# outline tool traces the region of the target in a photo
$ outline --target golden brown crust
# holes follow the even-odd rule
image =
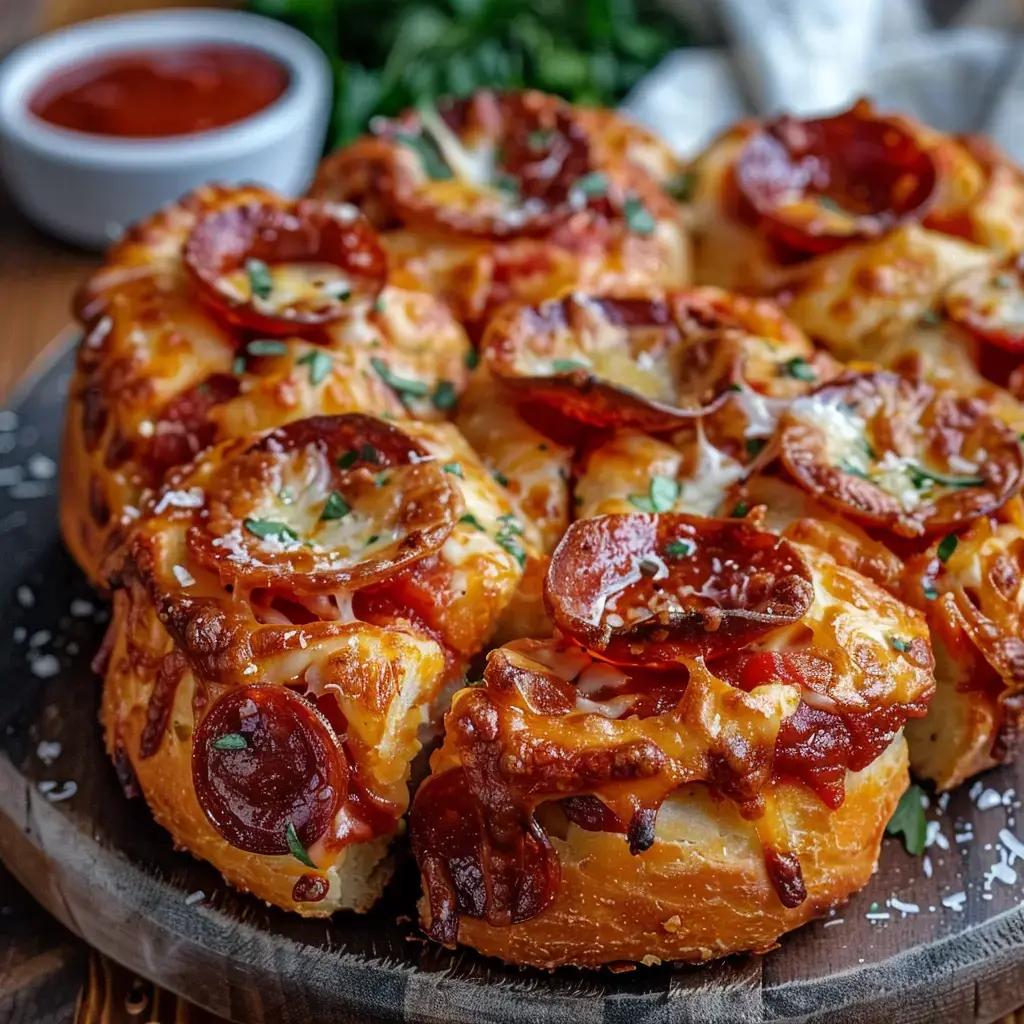
[[[86,330],[69,394],[62,474],[61,523],[68,546],[92,580],[100,583],[99,562],[125,516],[134,514],[144,489],[159,485],[166,471],[191,459],[211,443],[311,416],[357,410],[396,417],[442,418],[466,383],[467,338],[443,306],[429,295],[397,288],[390,277],[364,292],[344,262],[347,244],[356,259],[372,241],[372,233],[352,208],[294,204],[261,189],[206,186],[134,228],[111,251],[106,265],[81,289],[76,306]],[[244,265],[233,273],[228,291],[204,298],[182,256],[197,229],[234,230],[232,217],[254,212],[322,218],[343,240],[333,240],[341,254],[318,253],[319,276],[303,269],[306,263],[273,263],[273,286],[266,299],[246,293]],[[282,313],[294,313],[273,338],[239,322],[258,314],[260,330]],[[351,279],[352,294],[343,303],[315,286],[320,278],[335,291]],[[304,309],[330,309],[328,321],[307,323]],[[307,254],[288,251],[282,256],[302,260]],[[247,261],[251,246],[234,255]],[[302,303],[327,302],[323,308]]]

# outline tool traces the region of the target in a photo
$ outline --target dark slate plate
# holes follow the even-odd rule
[[[739,1021],[920,1022],[989,1022],[1024,1003],[1024,858],[1024,846],[1014,837],[1021,769],[1002,768],[930,812],[942,837],[930,846],[928,861],[909,857],[895,840],[887,840],[877,877],[832,918],[791,934],[773,953],[696,967],[642,968],[628,973],[519,970],[465,951],[451,953],[424,942],[412,922],[418,882],[407,858],[379,907],[366,916],[338,914],[331,922],[303,921],[228,889],[213,869],[173,850],[169,837],[153,824],[142,802],[126,800],[102,751],[96,719],[99,685],[88,664],[103,632],[106,610],[64,552],[57,530],[55,467],[71,357],[66,347],[19,391],[9,412],[0,413],[0,741],[0,858],[56,917],[123,965],[223,1016],[246,1022],[405,1021],[453,1024],[488,1022],[735,1022]]]

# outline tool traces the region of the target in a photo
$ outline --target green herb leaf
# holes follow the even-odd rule
[[[920,317],[919,321],[922,325],[929,326],[938,326],[942,321],[942,316],[937,310],[926,310]]]
[[[902,835],[904,847],[909,854],[916,856],[924,853],[927,834],[927,823],[923,803],[924,792],[917,784],[910,786],[902,796],[896,809],[886,827],[886,833],[892,836]]]
[[[316,869],[316,865],[311,859],[298,836],[297,832],[293,823],[289,822],[286,828],[286,839],[289,850],[293,857],[305,866]]]
[[[309,380],[312,385],[316,386],[323,382],[330,374],[333,368],[333,360],[327,352],[321,349],[315,349],[305,354],[296,361],[300,365],[307,365],[309,369]]]
[[[946,563],[955,551],[958,545],[958,535],[950,533],[939,544],[937,550],[937,556],[942,563]]]
[[[853,475],[865,480],[871,480],[869,473],[845,459],[840,461],[839,468],[848,474]]]
[[[239,376],[245,373],[247,366],[247,362],[244,355],[237,355],[234,359],[232,365],[232,372],[235,376]]]
[[[505,531],[500,531],[495,539],[498,544],[515,559],[521,568],[525,567],[527,559],[526,553],[516,538],[516,537]]]
[[[655,229],[655,221],[640,198],[630,196],[626,200],[623,207],[623,212],[628,228],[635,233],[646,236],[651,234]]]
[[[218,750],[240,750],[248,748],[248,740],[242,733],[229,733],[219,737],[213,742],[213,747]]]
[[[520,187],[518,179],[512,175],[505,172],[498,172],[492,180],[493,187],[510,198],[515,199],[520,198]]]
[[[344,470],[352,467],[359,458],[359,453],[353,450],[350,450],[338,458],[336,462],[337,467]]]
[[[484,528],[475,516],[470,513],[466,513],[461,516],[458,523],[469,525],[482,532],[484,532]]]
[[[845,209],[835,200],[831,197],[826,195],[820,195],[818,198],[819,205],[823,208],[832,212],[843,214],[847,214],[850,212]]]
[[[628,500],[636,507],[644,511],[652,513],[665,513],[671,511],[680,495],[680,484],[672,478],[661,476],[654,476],[650,482],[648,495],[630,495]]]
[[[277,521],[257,519],[245,519],[243,525],[252,534],[262,539],[272,539],[298,541],[298,535],[289,527],[285,524]]]
[[[670,179],[665,183],[664,188],[668,195],[680,202],[687,202],[691,200],[695,193],[698,181],[696,171],[688,170]]]
[[[919,464],[910,464],[907,468],[911,476],[914,486],[920,489],[932,483],[936,483],[946,487],[960,488],[984,485],[986,481],[983,476],[970,476],[950,475],[931,470]]]
[[[321,521],[327,521],[340,519],[347,515],[351,511],[351,507],[345,499],[336,491],[332,491],[328,497],[320,517]]]
[[[440,380],[434,389],[431,399],[434,406],[441,411],[447,411],[453,408],[457,401],[457,394],[453,385],[449,380]]]
[[[749,513],[750,509],[749,503],[745,501],[738,501],[730,512],[730,517],[737,518],[743,518]]]
[[[557,373],[569,373],[578,370],[590,370],[589,364],[574,360],[557,359],[552,361],[551,365],[553,370]]]
[[[761,453],[767,444],[767,439],[763,438],[749,438],[746,442],[746,451],[749,456],[755,457]]]
[[[501,487],[509,487],[509,481],[507,477],[498,470],[492,470],[491,474],[493,478]]]
[[[419,158],[424,171],[430,179],[437,181],[452,180],[453,174],[435,143],[424,134],[407,134],[403,133],[396,136],[396,141],[413,151]]]
[[[813,382],[817,380],[817,376],[811,364],[804,357],[794,357],[786,362],[784,365],[785,374],[792,378],[807,382]]]
[[[464,478],[464,473],[461,464],[457,462],[451,462],[444,464],[443,468],[445,472],[460,478]]]
[[[679,559],[692,555],[696,549],[696,545],[693,541],[687,540],[673,540],[666,544],[664,550],[665,557],[672,559]]]
[[[378,295],[373,304],[373,310],[377,313],[383,313],[386,307],[386,303],[383,295]]]
[[[381,380],[395,391],[404,403],[410,398],[424,398],[431,392],[426,383],[418,380],[410,380],[399,377],[394,374],[383,360],[374,356],[371,360],[371,365]]]
[[[922,586],[923,595],[928,600],[935,600],[939,596],[933,581],[926,580]]]
[[[246,347],[247,354],[254,356],[272,356],[285,355],[288,351],[288,347],[285,342],[274,339],[258,339],[249,342]]]
[[[595,171],[582,176],[574,182],[573,189],[590,198],[598,198],[607,195],[609,183],[607,177],[604,173]]]
[[[252,258],[245,260],[244,270],[248,279],[252,296],[261,299],[267,299],[273,291],[273,279],[268,265],[262,260]]]
[[[887,636],[888,642],[893,649],[901,653],[905,653],[910,649],[911,645],[910,641],[891,635]]]
[[[498,521],[503,524],[501,529],[519,537],[524,535],[524,530],[518,519],[511,512],[498,516]]]
[[[467,369],[472,370],[478,366],[479,362],[479,352],[475,349],[469,349],[464,358],[464,362]]]

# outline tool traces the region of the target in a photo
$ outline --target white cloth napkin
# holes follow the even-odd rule
[[[840,110],[861,95],[871,96],[884,109],[905,111],[944,131],[986,132],[1020,161],[1024,156],[1024,0],[976,0],[963,6],[951,23],[939,28],[921,0],[667,0],[704,40],[726,44],[681,50],[670,55],[626,98],[625,111],[658,131],[683,154],[694,154],[716,131],[743,116],[785,110],[805,114]]]

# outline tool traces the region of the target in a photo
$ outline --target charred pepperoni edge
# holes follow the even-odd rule
[[[749,138],[730,175],[738,219],[768,236],[777,248],[776,257],[782,263],[796,262],[840,248],[848,243],[879,237],[905,221],[922,220],[936,193],[937,171],[932,155],[920,145],[910,129],[898,119],[878,116],[865,100],[830,118],[802,120],[785,115],[764,125]],[[787,216],[778,204],[788,196],[830,196],[831,187],[856,204],[850,211],[853,223],[848,231],[830,233],[827,218],[799,219]],[[866,193],[860,197],[852,190],[858,186]]]
[[[781,458],[787,472],[807,492],[857,522],[907,537],[946,533],[1000,507],[1020,490],[1024,477],[1024,453],[1014,432],[986,412],[983,403],[919,381],[910,381],[893,373],[883,371],[861,374],[849,374],[814,391],[808,398],[843,406],[859,415],[866,403],[877,402],[879,407],[871,418],[863,417],[867,425],[866,441],[872,445],[873,463],[892,446],[878,443],[877,433],[883,431],[883,440],[908,433],[935,411],[943,415],[943,421],[930,423],[925,438],[941,441],[943,432],[967,433],[960,424],[966,422],[985,431],[987,458],[977,474],[985,478],[985,484],[950,489],[936,500],[923,502],[912,513],[904,510],[898,499],[868,479],[824,461],[826,445],[820,429],[803,421],[793,409],[783,414],[778,433]],[[957,476],[948,466],[942,473]]]
[[[909,718],[923,717],[927,713],[928,699],[915,702],[894,704],[864,710],[826,710],[802,701],[794,715],[783,721],[775,745],[772,773],[774,779],[794,779],[805,784],[833,811],[844,803],[847,772],[863,770],[883,753]],[[710,662],[707,668],[717,677],[740,689],[748,691],[771,682],[780,682],[799,686],[803,694],[828,693],[834,669],[827,652],[813,648],[799,652],[738,652]]]
[[[798,621],[809,608],[814,594],[810,571],[795,548],[783,539],[738,520],[718,520],[676,514],[650,515],[637,513],[609,515],[573,523],[552,556],[545,589],[546,605],[556,626],[587,649],[614,663],[672,666],[682,656],[719,654],[743,645],[773,629]],[[646,606],[658,581],[643,573],[642,561],[665,566],[665,588],[695,585],[705,589],[718,579],[725,588],[756,587],[748,602],[726,607],[692,608],[617,628],[596,621],[606,595],[618,588],[624,591],[643,579]],[[687,557],[673,558],[665,554],[668,545],[675,541],[695,548]],[[721,558],[724,572],[716,574],[711,568],[710,559]]]
[[[958,278],[947,290],[944,296],[944,308],[948,319],[972,339],[976,339],[1012,353],[1024,360],[1024,324],[1019,320],[991,320],[980,307],[985,295],[1017,300],[1017,308],[1024,304],[1024,255],[1014,254],[995,267],[982,267]],[[1005,380],[996,382],[1006,385]]]
[[[244,581],[248,586],[284,585],[296,593],[317,593],[343,587],[362,587],[383,580],[439,549],[453,530],[462,506],[461,494],[439,464],[426,450],[393,425],[363,414],[354,413],[335,416],[311,417],[274,430],[239,453],[229,456],[216,468],[206,487],[206,504],[201,521],[188,528],[189,549],[206,568],[220,573],[222,578]],[[420,484],[415,509],[420,517],[390,555],[370,559],[347,568],[317,569],[317,555],[304,546],[272,557],[260,549],[256,538],[250,539],[229,506],[237,481],[244,480],[249,456],[286,454],[312,445],[322,451],[333,469],[335,485],[354,473],[378,473],[390,469],[415,466]],[[230,561],[212,541],[235,527],[243,530],[243,542],[260,551],[261,566]],[[359,456],[352,465],[342,470],[337,460],[353,451]],[[374,450],[372,465],[359,454],[368,446]],[[214,533],[219,520],[223,520],[227,530]]]
[[[410,830],[413,852],[423,877],[431,913],[428,935],[447,946],[457,942],[459,914],[479,918],[499,927],[530,920],[550,905],[556,896],[560,878],[559,863],[547,837],[533,818],[510,806],[503,814],[489,814],[476,797],[466,770],[460,766],[428,778],[419,789],[410,814]]]
[[[248,259],[258,259],[267,264],[314,262],[336,265],[352,279],[355,290],[374,300],[388,281],[388,262],[375,232],[357,210],[304,199],[288,204],[250,202],[224,207],[201,216],[189,235],[183,250],[184,261],[203,300],[230,324],[260,332],[285,335],[334,322],[347,314],[350,304],[344,299],[325,296],[324,305],[315,309],[289,307],[277,314],[261,309],[253,301],[237,302],[221,291],[218,282],[224,275],[240,270]]]
[[[206,712],[194,733],[192,753],[192,777],[198,801],[211,825],[232,846],[255,854],[284,855],[290,852],[287,831],[290,824],[306,850],[326,833],[347,796],[349,768],[329,723],[310,702],[280,686],[256,685],[227,690]],[[215,779],[240,760],[238,776],[246,785],[253,799],[233,784],[226,793],[218,789]],[[255,705],[259,726],[247,730],[239,708],[248,701]],[[217,749],[216,742],[226,735],[243,736],[247,745],[241,749]],[[265,742],[268,725],[279,733]],[[293,739],[297,734],[304,749],[298,749]],[[296,763],[301,756],[307,763]]]
[[[557,408],[562,414],[590,426],[632,428],[655,432],[674,429],[715,411],[728,401],[743,375],[743,359],[739,344],[729,345],[733,337],[738,341],[746,331],[740,317],[733,317],[722,303],[697,293],[675,295],[664,301],[640,299],[587,298],[585,303],[600,310],[607,323],[624,328],[663,328],[671,346],[690,345],[687,365],[694,367],[695,405],[685,408],[659,402],[582,367],[545,374],[528,374],[520,368],[532,358],[548,358],[543,352],[531,353],[531,347],[544,346],[553,332],[579,331],[579,299],[572,297],[501,313],[492,323],[484,340],[484,354],[493,373],[507,388],[531,401],[541,401]],[[695,331],[715,333],[690,343],[689,335]]]
[[[179,650],[173,650],[162,658],[147,705],[146,722],[139,741],[139,758],[145,759],[154,755],[158,750],[168,729],[174,702],[178,688],[188,667],[187,659]]]

